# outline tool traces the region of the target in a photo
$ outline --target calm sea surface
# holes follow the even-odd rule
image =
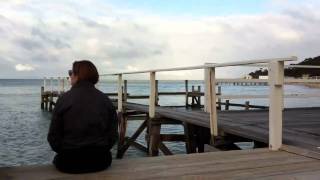
[[[7,166],[29,165],[38,164],[46,164],[51,163],[54,153],[50,148],[47,142],[46,138],[50,121],[51,114],[40,109],[40,87],[42,84],[42,80],[0,80],[0,167]],[[222,94],[234,95],[249,94],[267,94],[268,90],[268,86],[222,86]],[[320,98],[314,98],[292,99],[285,99],[285,107],[307,107],[320,106]],[[149,91],[149,86],[147,81],[128,81],[128,93],[135,95],[146,95]],[[159,91],[185,91],[184,81],[159,81]],[[285,85],[285,94],[316,94],[320,93],[320,89],[310,88],[303,86]],[[185,96],[171,97],[160,96],[160,105],[184,105]],[[103,81],[96,86],[104,92],[116,92],[117,87],[115,82]],[[183,143],[166,143],[174,153],[185,153],[185,148]],[[124,158],[132,158],[144,156],[146,155],[130,147]],[[165,126],[162,130],[163,132],[178,133],[182,132],[182,128],[177,126]],[[134,130],[138,127],[141,122],[137,121],[129,122],[128,129],[128,134],[132,134]],[[264,105],[268,105],[268,101],[264,99],[249,99],[251,104]],[[190,90],[192,85],[199,85],[203,87],[202,81],[190,81]],[[231,102],[243,103],[247,100],[232,100]],[[137,102],[146,104],[147,100],[137,100],[132,102]],[[143,143],[144,136],[142,135],[139,140]]]

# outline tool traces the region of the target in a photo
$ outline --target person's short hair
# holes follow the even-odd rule
[[[73,63],[73,67],[72,70],[74,75],[78,76],[78,81],[88,81],[94,84],[96,84],[99,80],[99,75],[97,70],[95,66],[91,61],[87,60],[79,60],[81,61],[76,61]]]

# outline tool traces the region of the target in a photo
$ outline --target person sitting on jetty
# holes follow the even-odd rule
[[[73,68],[69,72],[72,88],[61,96],[57,101],[53,113],[47,139],[53,151],[57,153],[54,158],[53,163],[59,171],[70,173],[85,173],[103,170],[110,166],[112,161],[112,156],[110,150],[115,143],[118,137],[117,128],[117,113],[109,98],[100,91],[95,88],[95,84],[99,81],[99,76],[95,66],[91,61],[84,60],[73,62]]]

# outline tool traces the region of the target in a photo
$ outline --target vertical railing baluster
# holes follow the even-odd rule
[[[53,82],[54,78],[52,76],[50,79],[50,88],[52,93],[54,89],[53,85]]]
[[[118,77],[118,113],[122,112],[123,110],[123,99],[122,84],[122,74],[119,74]]]
[[[65,92],[65,77],[63,77],[62,80],[62,91]]]
[[[269,63],[269,69],[268,73],[269,77],[269,84],[270,88],[269,97],[270,104],[269,111],[269,149],[274,150],[278,150],[281,148],[282,144],[282,138],[283,106],[283,94],[284,72],[284,61],[273,61]]]
[[[47,82],[47,78],[45,76],[43,80],[43,84],[44,92],[46,90]]]
[[[189,104],[188,99],[189,101],[188,94],[188,80],[185,80],[185,93],[186,91],[185,99],[186,97],[185,101],[185,105],[187,108]]]
[[[150,75],[150,89],[149,106],[149,116],[150,118],[154,118],[155,117],[155,113],[156,97],[156,83],[155,72],[151,72]]]
[[[211,144],[214,144],[215,142],[215,137],[218,136],[217,114],[216,99],[216,85],[215,72],[215,68],[211,68],[211,67],[205,69],[205,111],[210,113],[210,128],[211,140]]]
[[[161,126],[160,122],[155,119],[156,97],[157,99],[156,84],[156,76],[155,72],[150,72],[150,87],[149,106],[149,123],[150,131],[149,140],[150,138],[149,145],[149,155],[153,156],[157,156],[159,153],[160,136]]]

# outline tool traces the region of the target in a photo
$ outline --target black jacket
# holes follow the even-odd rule
[[[52,149],[58,153],[67,150],[86,148],[93,147],[111,149],[118,137],[117,128],[117,115],[114,107],[109,98],[100,91],[96,89],[92,83],[83,81],[74,85],[71,90],[62,95],[57,101],[54,109],[52,118],[47,139]]]

